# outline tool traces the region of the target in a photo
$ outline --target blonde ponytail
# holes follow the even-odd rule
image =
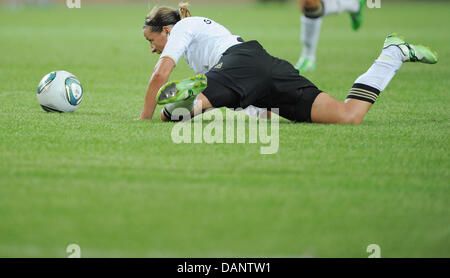
[[[191,5],[187,2],[180,2],[178,5],[178,9],[180,16],[181,19],[192,16],[188,8]]]

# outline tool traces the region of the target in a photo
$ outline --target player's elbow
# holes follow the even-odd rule
[[[152,80],[155,80],[161,82],[166,83],[172,71],[175,66],[175,62],[171,59],[166,57],[162,57],[164,58],[161,58],[157,65],[156,64],[155,69],[153,73]]]
[[[159,83],[163,83],[167,82],[168,78],[168,75],[159,71],[157,71],[153,73],[152,77],[152,81],[158,82]]]

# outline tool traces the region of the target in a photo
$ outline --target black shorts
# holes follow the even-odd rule
[[[295,122],[311,122],[311,110],[314,100],[321,91],[314,87],[305,87],[289,93],[280,95],[274,94],[269,95],[255,103],[253,105],[270,110],[270,108],[278,108],[278,114],[282,117]],[[228,87],[225,86],[213,79],[208,79],[208,87],[202,92],[211,103],[213,107],[225,107],[233,109],[240,108],[240,95],[236,92]]]
[[[214,107],[243,108],[252,105],[262,108],[279,108],[279,115],[292,121],[299,122],[311,122],[311,107],[317,95],[321,92],[312,82],[300,75],[298,71],[288,62],[269,55],[257,41],[250,41],[230,47],[223,55],[215,67],[206,74],[208,81],[208,87],[203,93]]]

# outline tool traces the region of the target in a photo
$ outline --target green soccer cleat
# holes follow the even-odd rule
[[[316,69],[316,65],[315,62],[312,61],[307,58],[305,58],[301,57],[295,66],[296,69],[301,73],[314,71]]]
[[[397,33],[395,33],[388,35],[384,43],[383,49],[391,46],[397,46],[401,51],[403,55],[403,62],[420,62],[424,63],[433,64],[437,63],[438,59],[437,53],[429,48],[422,45],[416,45],[410,44],[405,41],[403,36],[399,36]]]
[[[156,98],[156,102],[159,104],[163,104],[172,103],[184,100],[197,95],[205,90],[207,86],[207,79],[205,75],[197,74],[197,75],[183,80],[168,82],[158,91]]]
[[[350,13],[351,22],[351,26],[354,31],[357,31],[360,27],[362,23],[363,20],[362,11],[365,4],[366,0],[359,0],[359,2],[360,6],[358,11],[354,13]]]

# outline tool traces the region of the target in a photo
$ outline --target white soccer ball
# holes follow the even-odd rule
[[[81,84],[77,77],[70,73],[65,71],[53,71],[44,76],[38,85],[37,96],[38,102],[45,111],[50,112],[58,112],[62,113],[75,111],[79,106],[83,97],[83,89]]]

